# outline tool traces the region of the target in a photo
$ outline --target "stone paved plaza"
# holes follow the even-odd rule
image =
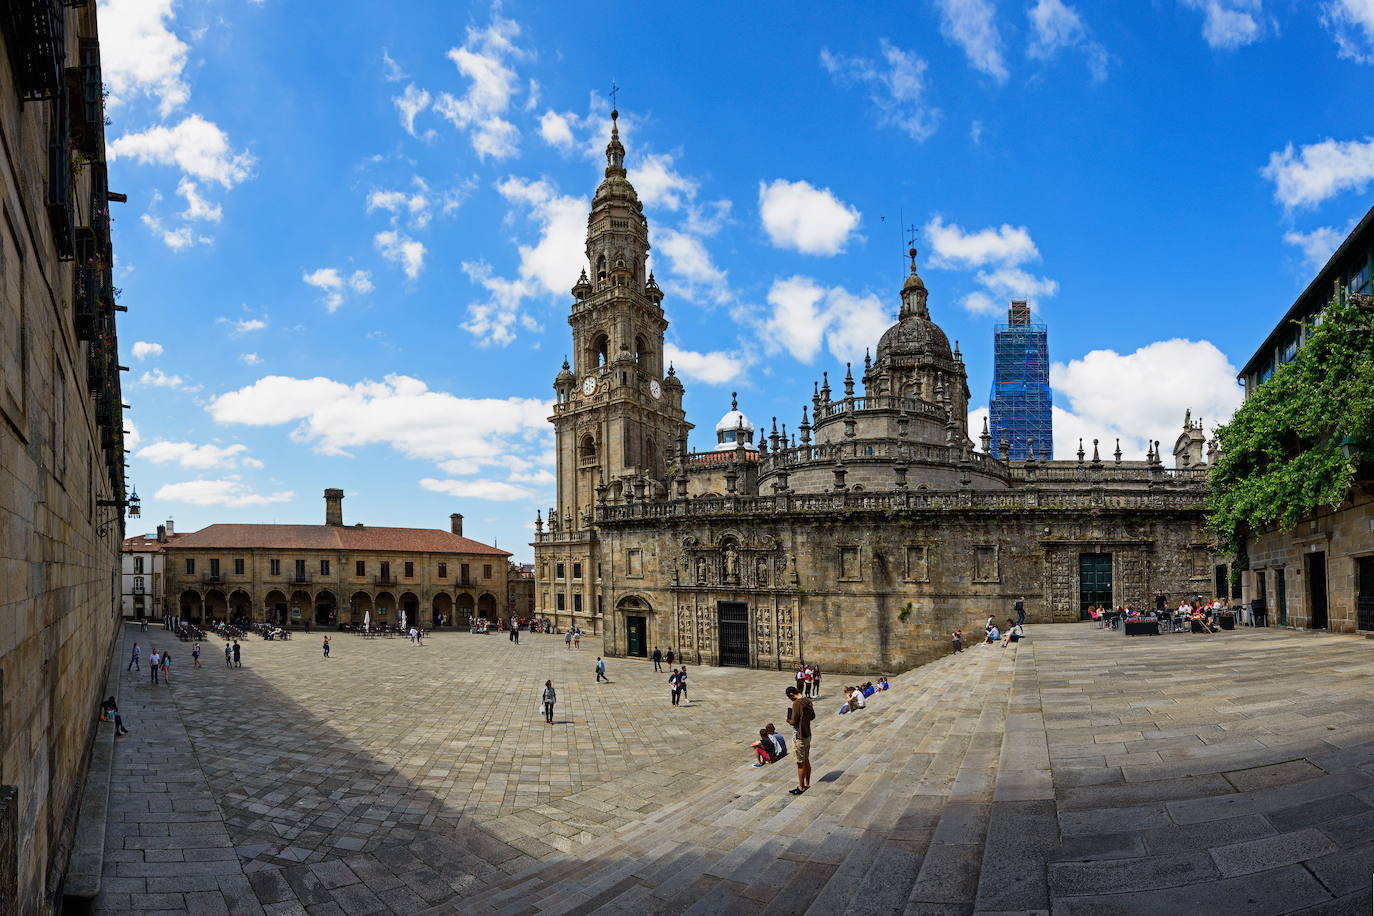
[[[647,661],[610,660],[610,684],[594,684],[595,639],[568,651],[559,637],[440,634],[418,648],[407,641],[334,636],[334,658],[322,659],[319,633],[282,643],[245,640],[243,668],[226,671],[219,639],[206,642],[204,670],[191,669],[189,644],[173,643],[173,687],[152,688],[146,674],[124,673],[131,642],[164,648],[164,632],[127,630],[112,676],[130,734],[116,743],[99,911],[242,913],[679,912],[945,913],[1049,911],[1067,913],[1368,913],[1374,860],[1374,643],[1353,637],[1268,630],[1137,638],[1072,624],[1030,627],[1028,641],[1015,649],[974,648],[899,677],[859,715],[835,716],[842,677],[828,677],[817,708],[813,790],[790,797],[792,765],[750,769],[747,743],[764,721],[783,722],[788,674],[692,667],[690,706],[671,708],[666,683]],[[560,691],[555,724],[545,725],[536,705],[546,677]]]

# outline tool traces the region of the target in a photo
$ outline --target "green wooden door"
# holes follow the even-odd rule
[[[1112,607],[1112,553],[1085,553],[1080,555],[1080,619],[1088,619],[1088,608],[1100,606]]]

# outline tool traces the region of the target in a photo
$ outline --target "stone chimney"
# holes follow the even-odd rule
[[[325,524],[331,526],[343,526],[342,503],[344,495],[343,489],[330,488],[324,490],[324,499],[326,503]]]
[[[462,536],[463,532],[463,515],[459,513],[454,513],[450,515],[451,531],[454,535]]]
[[[167,529],[165,525],[158,525],[156,531],[156,539],[158,543],[167,543]]]
[[[168,538],[173,537],[175,533],[173,520],[169,517],[165,523],[165,533]]]

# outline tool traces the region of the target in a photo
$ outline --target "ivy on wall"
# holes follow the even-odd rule
[[[1273,524],[1290,531],[1305,515],[1343,503],[1355,479],[1356,464],[1374,455],[1374,301],[1374,296],[1333,297],[1318,322],[1308,324],[1306,341],[1292,361],[1279,367],[1269,380],[1258,386],[1227,423],[1216,430],[1221,452],[1212,472],[1210,523],[1225,550],[1239,552],[1245,532]],[[1345,448],[1354,448],[1354,458],[1346,457]]]

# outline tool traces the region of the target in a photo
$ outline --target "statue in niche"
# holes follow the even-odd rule
[[[732,541],[725,545],[724,552],[724,567],[725,577],[728,581],[737,582],[739,577],[739,561],[738,552]]]
[[[769,583],[768,561],[765,559],[760,559],[757,564],[756,575],[757,585],[760,587],[767,587]]]
[[[698,585],[706,585],[706,563],[703,557],[696,560],[696,581]]]

